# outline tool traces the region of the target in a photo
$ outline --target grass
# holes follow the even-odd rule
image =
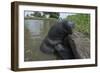
[[[75,30],[82,33],[88,37],[90,37],[90,15],[88,14],[79,14],[79,13],[75,15],[68,16],[67,19],[74,22],[75,24]]]

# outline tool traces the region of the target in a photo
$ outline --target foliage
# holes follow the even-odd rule
[[[49,18],[54,18],[58,19],[59,17],[59,13],[55,12],[44,12],[44,15],[48,14],[49,16]]]
[[[58,19],[59,17],[59,13],[55,12],[39,12],[37,11],[33,13],[32,12],[31,16],[43,18],[46,18],[46,15],[50,16],[47,18],[54,18]]]
[[[84,34],[89,37],[90,35],[90,15],[88,14],[82,14],[78,13],[78,14],[68,16],[67,19],[72,21],[75,22],[75,30],[83,33]]]
[[[31,16],[40,17],[41,17],[41,13],[37,11],[35,12],[33,13],[35,14],[31,14]]]

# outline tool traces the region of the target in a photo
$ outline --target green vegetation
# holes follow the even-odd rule
[[[58,19],[59,17],[59,13],[55,12],[44,12],[44,15],[46,17],[45,15],[49,15],[49,18],[53,18]]]
[[[75,22],[76,26],[75,24],[75,30],[82,33],[88,37],[90,37],[90,15],[88,14],[78,14],[80,13],[77,14],[68,16],[67,19],[72,21]]]
[[[59,13],[55,12],[40,12],[36,11],[32,14],[31,15],[31,16],[36,17],[42,18],[46,18],[47,15],[48,17],[49,18],[53,18],[58,19],[59,17]]]

